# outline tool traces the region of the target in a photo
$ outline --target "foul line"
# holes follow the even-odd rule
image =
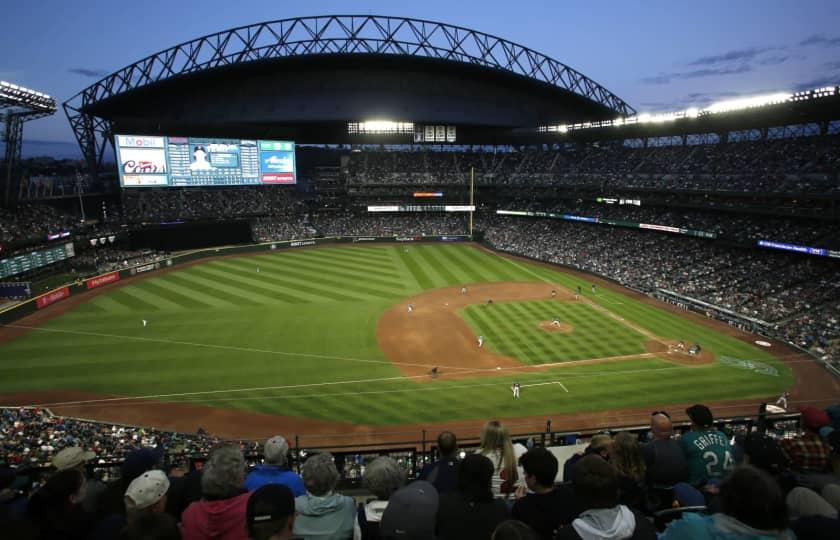
[[[521,387],[528,387],[548,385],[557,385],[561,386],[566,393],[568,393],[568,390],[562,382],[558,381],[547,381],[549,382],[545,382],[528,384],[521,385]]]

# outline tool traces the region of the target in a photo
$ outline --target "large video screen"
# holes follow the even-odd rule
[[[116,135],[116,152],[121,186],[128,188],[143,187],[192,187],[291,184],[296,184],[295,143],[290,141],[273,141],[161,136]]]
[[[74,247],[73,242],[67,243],[46,248],[9,258],[4,259],[0,259],[0,279],[1,279],[70,258],[75,256]]]

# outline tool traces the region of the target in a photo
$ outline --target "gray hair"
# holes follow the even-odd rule
[[[202,472],[201,484],[203,496],[210,499],[223,499],[232,497],[238,494],[242,489],[245,476],[245,463],[243,455],[239,447],[235,445],[223,444],[213,450]]]
[[[379,500],[387,500],[393,492],[400,488],[404,484],[407,474],[405,470],[392,458],[385,456],[379,456],[366,466],[362,480],[363,487],[368,488]]]
[[[310,457],[303,465],[302,475],[305,489],[314,496],[323,496],[331,492],[337,484],[340,477],[336,467],[334,463],[332,454],[325,452]]]

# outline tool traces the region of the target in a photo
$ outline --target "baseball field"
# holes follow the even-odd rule
[[[81,296],[81,300],[37,321],[25,319],[0,330],[0,392],[8,402],[48,405],[74,415],[189,429],[211,422],[212,413],[236,425],[238,415],[275,416],[323,430],[328,427],[413,425],[496,418],[548,417],[630,409],[645,410],[695,402],[757,402],[794,387],[795,375],[780,350],[758,347],[745,334],[678,313],[603,281],[491,252],[471,244],[370,244],[312,248],[216,259],[128,280]],[[521,384],[521,397],[514,400],[510,386]],[[699,343],[701,353],[688,355],[687,348]]]

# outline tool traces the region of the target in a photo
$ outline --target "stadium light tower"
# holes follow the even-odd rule
[[[4,81],[0,81],[0,122],[5,123],[2,140],[5,145],[5,153],[2,172],[2,189],[0,193],[3,205],[10,206],[16,202],[20,178],[16,176],[17,165],[21,156],[21,147],[24,122],[51,115],[56,112],[56,104],[54,99],[48,95]]]

